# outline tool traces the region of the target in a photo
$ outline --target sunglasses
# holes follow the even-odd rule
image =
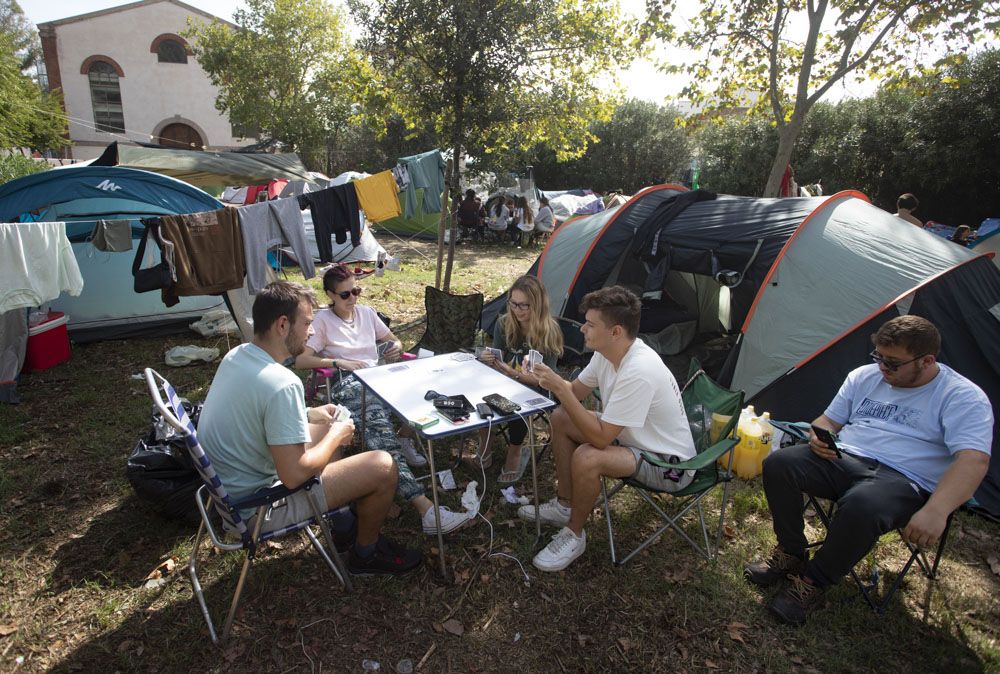
[[[342,300],[346,300],[352,295],[356,297],[362,295],[362,288],[357,286],[350,290],[341,292],[333,292],[333,294],[339,296]]]
[[[873,362],[883,366],[891,372],[895,372],[900,368],[908,364],[916,361],[924,357],[924,355],[918,356],[909,360],[901,362],[887,360],[876,350],[874,350],[869,354]]]
[[[531,307],[530,303],[515,302],[511,301],[507,303],[514,309],[517,310],[528,309]]]

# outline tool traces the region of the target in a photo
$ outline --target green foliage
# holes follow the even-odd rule
[[[371,60],[374,75],[364,95],[368,112],[375,117],[399,116],[411,132],[434,137],[438,146],[467,150],[483,168],[499,169],[512,163],[511,156],[544,141],[561,160],[581,155],[593,138],[589,122],[609,118],[612,108],[607,90],[594,81],[597,73],[611,73],[636,53],[631,27],[621,23],[616,2],[572,0],[471,0],[459,3],[436,0],[350,0],[351,11],[364,30],[363,48]]]
[[[979,39],[997,35],[999,0],[874,0],[867,2],[840,0],[739,2],[735,0],[706,3],[680,32],[670,22],[677,0],[653,0],[646,30],[699,53],[702,58],[687,69],[692,78],[683,95],[709,110],[748,106],[755,113],[767,112],[778,131],[779,140],[764,193],[775,196],[780,178],[798,135],[810,110],[834,85],[848,77],[876,77],[885,82],[905,82],[915,74],[934,72],[965,60],[965,51]],[[948,55],[932,64],[926,64],[926,45]]]
[[[13,154],[0,154],[0,185],[12,180],[27,175],[43,171],[48,168],[46,164],[24,156],[18,153]]]
[[[603,191],[622,189],[629,195],[649,185],[658,184],[670,179],[679,180],[689,163],[691,153],[686,132],[677,126],[678,111],[671,107],[664,107],[651,102],[631,99],[625,101],[616,108],[610,120],[593,122],[590,126],[590,132],[596,139],[579,159],[562,162],[557,162],[555,153],[544,146],[536,148],[533,155],[524,162],[534,164],[536,182],[548,189],[558,189],[584,186]]]
[[[0,32],[8,36],[11,42],[11,46],[18,58],[21,70],[26,71],[34,65],[36,61],[41,55],[41,48],[39,36],[34,26],[26,16],[16,0],[0,0]]]
[[[954,224],[978,224],[984,218],[1000,214],[1000,168],[995,157],[1000,138],[1000,50],[991,50],[947,69],[942,77],[930,77],[902,87],[885,87],[869,99],[844,101],[836,105],[818,103],[804,125],[790,160],[799,184],[821,181],[827,194],[854,188],[866,194],[878,205],[893,211],[897,195],[913,191],[920,200],[919,217]],[[778,141],[777,131],[762,115],[708,125],[699,132],[704,186],[723,193],[759,195]]]
[[[63,135],[67,130],[60,94],[47,94],[41,91],[35,82],[21,71],[21,60],[16,51],[16,36],[0,30],[0,148],[24,147],[36,150],[47,150],[68,144]]]
[[[193,42],[192,48],[199,63],[220,91],[216,104],[217,109],[228,114],[232,124],[260,130],[260,141],[282,141],[302,155],[309,164],[316,165],[331,131],[349,119],[354,98],[352,83],[362,76],[360,63],[350,48],[345,35],[343,13],[327,3],[304,0],[247,0],[246,8],[234,11],[234,20],[243,28],[236,30],[221,22],[191,24],[184,35]]]

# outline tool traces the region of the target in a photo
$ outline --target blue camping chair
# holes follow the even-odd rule
[[[144,370],[147,385],[155,405],[166,422],[183,437],[190,455],[203,483],[194,496],[201,518],[188,566],[188,570],[194,591],[214,644],[220,641],[209,612],[197,574],[197,557],[203,533],[207,530],[214,545],[224,551],[243,550],[246,554],[221,637],[222,641],[229,635],[249,568],[261,543],[298,531],[304,533],[344,587],[350,592],[353,588],[350,576],[335,547],[327,521],[313,501],[308,499],[313,508],[313,517],[280,530],[261,533],[265,512],[272,503],[303,489],[321,488],[319,480],[314,477],[295,489],[289,489],[281,485],[259,492],[248,498],[237,501],[232,500],[198,441],[196,430],[184,408],[181,399],[168,381],[151,368]],[[209,513],[210,505],[221,519],[225,530],[239,536],[239,543],[225,543],[216,531]],[[252,532],[238,512],[246,508],[256,508],[256,516]],[[318,524],[326,543],[325,547],[310,528],[311,524]]]

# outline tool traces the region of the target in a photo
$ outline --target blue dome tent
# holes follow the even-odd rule
[[[134,250],[127,253],[107,253],[96,250],[87,240],[97,219],[131,219],[133,239],[138,239],[143,230],[139,218],[163,215],[192,213],[220,209],[223,204],[196,187],[163,175],[128,168],[84,166],[50,170],[16,179],[0,186],[0,221],[64,221],[84,280],[84,289],[79,297],[64,296],[51,303],[52,309],[65,312],[71,318],[68,327],[72,338],[78,342],[166,332],[196,319],[208,310],[224,304],[218,297],[184,297],[175,307],[165,308],[157,292],[138,294],[133,291],[131,271]]]

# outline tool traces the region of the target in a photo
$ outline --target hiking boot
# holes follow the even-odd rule
[[[806,561],[806,556],[801,557],[787,553],[779,544],[772,551],[771,555],[767,560],[750,563],[744,569],[744,576],[746,580],[762,587],[770,586],[781,580],[790,574],[799,574],[804,568]]]
[[[447,534],[464,525],[468,520],[467,514],[463,513],[456,513],[444,506],[440,506],[438,509],[440,516],[440,526],[442,534]],[[422,518],[422,528],[424,533],[428,535],[436,535],[438,532],[437,521],[435,517],[435,510],[433,506],[425,512]]]
[[[422,553],[417,550],[408,549],[391,541],[383,536],[379,536],[374,552],[366,558],[360,557],[356,551],[356,545],[350,552],[348,563],[348,568],[351,574],[357,576],[380,575],[403,575],[417,568],[422,563]]]
[[[584,553],[586,548],[586,534],[584,530],[579,537],[568,527],[563,527],[552,539],[550,543],[533,558],[533,565],[541,571],[554,572],[563,570]]]
[[[813,583],[804,576],[797,574],[791,574],[787,577],[791,583],[774,596],[768,608],[783,623],[797,626],[804,624],[809,615],[819,604],[823,596],[823,589]]]
[[[539,518],[542,523],[547,524],[564,527],[568,524],[570,517],[571,511],[570,507],[560,504],[557,497],[553,497],[551,500],[541,503],[539,507]],[[524,505],[518,508],[517,514],[519,518],[532,522],[535,521],[535,505]]]
[[[405,460],[408,465],[412,467],[418,468],[426,466],[428,463],[427,459],[417,451],[413,438],[398,438],[399,443]]]

